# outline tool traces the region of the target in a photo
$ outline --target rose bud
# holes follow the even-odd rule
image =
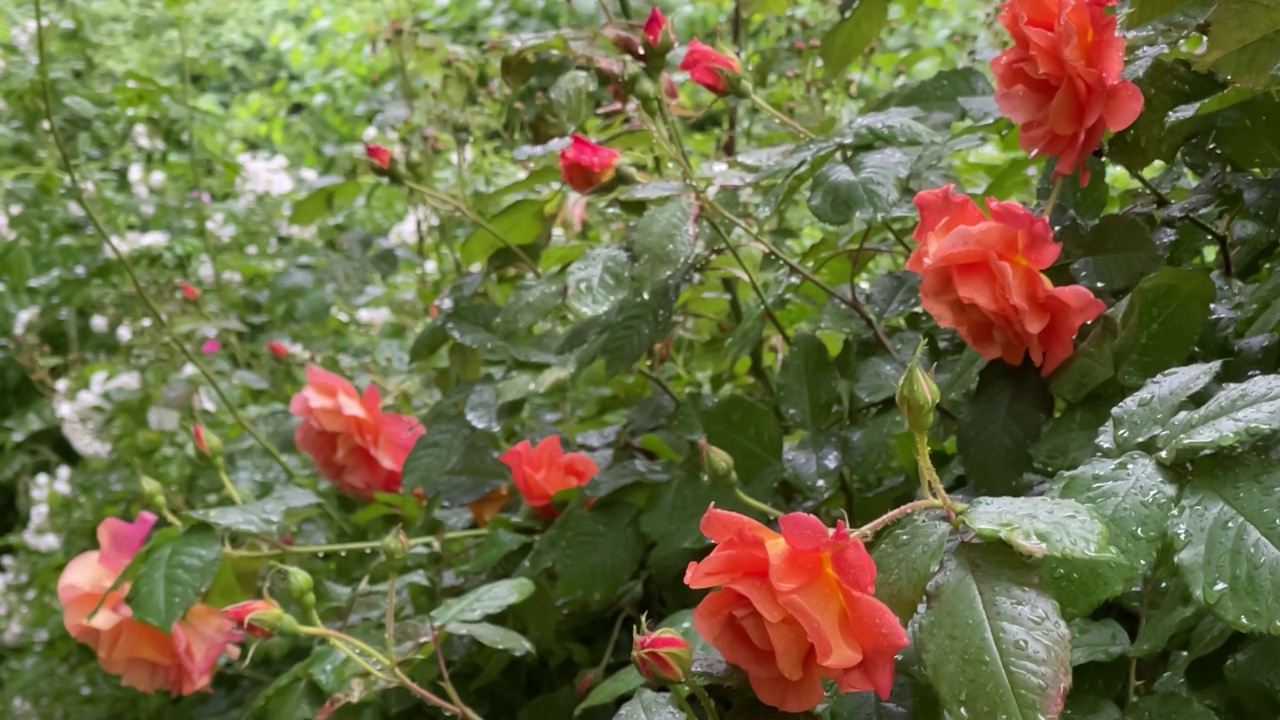
[[[202,293],[199,289],[188,283],[182,282],[180,285],[181,292],[186,299],[192,301],[198,300]]]
[[[939,389],[931,376],[920,367],[918,355],[912,361],[900,381],[896,394],[896,402],[907,421],[909,427],[913,433],[925,433],[934,423],[934,410],[939,400]]]
[[[741,66],[738,60],[728,55],[721,53],[695,39],[690,42],[679,68],[684,71],[688,72],[691,80],[719,96],[723,97],[732,94],[749,95],[744,79],[741,75]]]
[[[388,170],[391,164],[392,158],[390,150],[380,145],[366,143],[364,146],[367,158],[384,170]]]
[[[225,617],[234,623],[236,628],[258,637],[268,637],[279,631],[290,632],[296,629],[297,623],[295,619],[283,612],[277,604],[268,599],[256,599],[246,601],[224,608],[222,612]]]
[[[676,40],[673,30],[659,8],[654,6],[642,29],[645,39],[645,50],[647,58],[663,58],[675,45]]]
[[[277,360],[284,360],[288,358],[289,354],[289,349],[284,343],[277,341],[271,341],[266,344],[266,348]]]
[[[579,193],[587,193],[614,178],[620,154],[618,151],[596,144],[578,134],[573,134],[570,145],[560,152],[559,158],[563,181]]]
[[[645,680],[656,685],[662,685],[685,682],[691,672],[692,660],[692,651],[689,642],[676,630],[669,628],[663,628],[656,630],[633,634],[632,662]]]
[[[219,456],[224,448],[219,437],[199,424],[195,424],[192,429],[194,444],[201,453],[214,457]]]

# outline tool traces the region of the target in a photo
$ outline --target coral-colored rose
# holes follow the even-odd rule
[[[385,170],[390,167],[392,158],[390,150],[385,147],[374,144],[365,144],[366,157],[380,167]]]
[[[553,517],[557,514],[551,504],[553,496],[559,491],[584,485],[599,472],[598,466],[585,454],[573,452],[564,454],[559,436],[553,435],[544,439],[534,448],[528,440],[521,442],[500,457],[500,461],[512,469],[514,483],[528,505],[545,517]]]
[[[788,713],[813,709],[823,698],[822,678],[833,680],[840,692],[873,690],[884,700],[893,686],[896,653],[908,645],[908,635],[890,609],[872,595],[877,569],[862,543],[839,522],[833,533],[815,516],[794,512],[779,519],[781,535],[748,517],[711,506],[701,520],[701,531],[717,545],[703,561],[690,563],[683,581],[693,589],[721,587],[705,597],[693,611],[693,624],[698,633],[721,652],[726,661],[745,670],[759,700]]]
[[[682,71],[688,71],[691,80],[719,96],[726,96],[732,91],[726,75],[735,76],[740,73],[741,67],[738,61],[733,57],[723,54],[695,39],[691,40],[679,67]]]
[[[103,670],[121,677],[122,684],[148,693],[164,690],[177,697],[208,689],[215,671],[218,659],[225,653],[235,658],[239,649],[232,644],[240,639],[231,622],[223,617],[218,609],[202,604],[195,605],[171,627],[169,633],[132,618],[132,610],[124,601],[131,584],[123,583],[112,591],[111,585],[140,549],[157,519],[152,513],[142,512],[132,524],[113,517],[103,520],[96,530],[100,549],[79,554],[64,568],[57,585],[58,599],[63,608],[65,626],[73,638],[93,649]]]
[[[270,600],[264,599],[252,599],[235,604],[222,610],[223,615],[238,628],[258,637],[269,637],[280,624],[285,615],[278,604]]]
[[[1056,260],[1062,247],[1053,240],[1049,223],[1018,204],[987,199],[989,219],[968,196],[953,193],[950,185],[918,193],[913,201],[920,212],[920,221],[912,237],[920,244],[909,258],[905,268],[922,275],[920,290],[922,304],[940,326],[956,329],[965,341],[987,361],[1001,356],[1008,364],[1019,365],[1027,353],[1046,376],[1073,353],[1073,340],[1081,326],[1104,312],[1106,306],[1087,289],[1078,285],[1055,287],[1041,272]]]
[[[1009,31],[1015,44],[993,59],[992,67],[996,80],[996,101],[1003,115],[1020,124],[1019,146],[1033,155],[1057,156],[1054,175],[1067,176],[1079,170],[1081,185],[1088,183],[1087,159],[1100,144],[1105,130],[1118,131],[1128,127],[1138,116],[1143,106],[1142,92],[1132,82],[1122,79],[1125,43],[1116,33],[1116,17],[1103,9],[1115,0],[1006,0],[998,19]]]
[[[295,432],[295,441],[298,448],[312,457],[321,475],[331,480],[345,493],[368,499],[376,492],[400,493],[403,465],[415,442],[426,431],[416,418],[380,410],[380,391],[370,384],[361,396],[347,379],[309,364],[306,369],[307,385],[292,398],[289,411],[303,420]]]
[[[621,153],[617,151],[594,143],[578,134],[572,134],[571,144],[560,152],[559,157],[563,181],[579,193],[585,193],[614,178],[616,165]]]

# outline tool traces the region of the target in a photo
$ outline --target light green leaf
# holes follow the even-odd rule
[[[1071,680],[1071,636],[1054,600],[1041,590],[1030,568],[1008,549],[998,545],[961,544],[928,588],[928,609],[919,623],[918,642],[928,675],[946,711],[955,717],[1015,720],[1039,720],[1056,715]]]
[[[1212,456],[1195,463],[1171,527],[1176,551],[1175,559],[1194,596],[1212,612],[1235,629],[1245,632],[1280,634],[1280,465],[1265,456],[1240,455],[1228,457]]]
[[[904,624],[913,617],[923,597],[927,584],[940,567],[951,529],[947,523],[917,516],[897,523],[881,533],[870,553],[877,566],[876,597],[887,605]]]
[[[500,612],[522,601],[531,595],[535,588],[534,583],[526,578],[508,578],[475,588],[461,596],[447,600],[441,604],[430,613],[431,623],[439,628],[454,623],[475,622]]]
[[[575,717],[585,710],[594,707],[610,704],[620,697],[634,692],[644,686],[646,682],[634,666],[629,664],[611,675],[591,690],[587,696],[577,707],[574,712]]]
[[[1136,448],[1144,441],[1159,434],[1180,410],[1182,405],[1189,397],[1203,388],[1215,377],[1221,366],[1221,360],[1174,368],[1159,374],[1137,391],[1129,396],[1111,411],[1112,424],[1111,436],[1117,450],[1122,452]]]
[[[562,196],[557,194],[548,199],[524,199],[513,202],[487,221],[501,235],[501,239],[480,225],[462,242],[462,258],[465,263],[485,262],[496,250],[505,247],[503,240],[515,246],[521,246],[535,243],[550,231],[550,223],[559,207]]]
[[[597,89],[596,74],[582,70],[570,70],[558,78],[546,93],[557,116],[571,127],[577,127],[581,125],[595,113],[594,95]]]
[[[889,0],[861,0],[850,14],[841,20],[826,33],[821,41],[820,55],[829,78],[842,73],[864,52],[879,35],[888,19]]]
[[[629,245],[636,258],[635,277],[638,284],[647,287],[676,273],[683,271],[695,251],[695,235],[697,227],[695,220],[695,205],[690,199],[681,197],[650,207],[635,224],[629,235]]]
[[[146,556],[128,593],[127,600],[134,617],[166,632],[199,600],[211,583],[217,571],[222,549],[216,534],[211,528],[199,526],[187,529],[179,535],[152,547],[143,549]]]
[[[1053,557],[1083,559],[1100,559],[1114,556],[1116,552],[1109,546],[1107,528],[1087,507],[1073,500],[1045,497],[979,497],[958,515],[979,537],[1002,540],[1019,552],[1032,558]]]
[[[1072,635],[1071,646],[1071,663],[1073,667],[1092,662],[1107,662],[1125,654],[1131,645],[1129,636],[1125,629],[1115,620],[1109,618],[1101,620],[1080,619],[1070,622],[1069,627]]]
[[[1242,383],[1227,385],[1205,405],[1197,409],[1182,412],[1172,420],[1156,440],[1162,449],[1158,457],[1165,460],[1228,447],[1248,441],[1280,429],[1280,376],[1268,375],[1252,378]]]
[[[631,271],[632,261],[626,252],[618,248],[608,247],[592,247],[571,265],[566,274],[566,304],[575,312],[583,316],[592,317],[606,312],[632,289]]]
[[[856,156],[847,162],[831,161],[815,175],[808,204],[810,210],[820,221],[833,225],[844,225],[857,220],[879,220],[892,211],[901,194],[899,186],[910,170],[910,159],[900,150],[891,147],[867,151]]]
[[[358,197],[362,188],[358,181],[351,180],[322,186],[314,190],[294,206],[289,218],[289,224],[300,226],[312,225],[322,218],[344,207]]]
[[[267,497],[249,503],[189,511],[185,515],[219,528],[251,533],[271,534],[277,531],[289,511],[312,507],[320,502],[319,498],[309,490],[292,486],[283,485],[275,488]]]
[[[614,716],[613,720],[683,720],[686,716],[669,692],[658,692],[642,687],[631,700],[624,704]]]
[[[489,647],[506,651],[516,656],[531,655],[536,653],[534,646],[526,637],[511,629],[483,622],[452,622],[443,626],[443,630],[450,633],[468,636]]]

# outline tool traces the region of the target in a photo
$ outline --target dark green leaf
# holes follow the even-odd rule
[[[910,161],[902,151],[895,148],[882,148],[861,153],[847,162],[831,161],[815,175],[808,204],[810,210],[820,221],[833,225],[844,225],[857,220],[875,221],[881,219],[893,210],[901,194],[899,186],[910,170]]]
[[[683,287],[682,272],[669,277],[647,289],[634,291],[622,300],[608,313],[574,330],[566,339],[564,347],[568,350],[580,345],[577,363],[579,368],[585,368],[598,359],[604,358],[606,375],[611,376],[627,370],[657,343],[665,339],[672,325],[675,305]]]
[[[1188,137],[1206,127],[1206,118],[1193,118],[1170,124],[1166,122],[1166,115],[1177,107],[1206,98],[1222,90],[1223,84],[1210,75],[1194,72],[1185,61],[1157,59],[1139,65],[1143,71],[1135,80],[1144,97],[1144,110],[1131,126],[1114,137],[1108,144],[1108,157],[1138,173],[1156,160],[1171,161]]]
[[[811,431],[825,427],[839,411],[841,402],[837,386],[838,377],[835,366],[824,343],[814,335],[804,334],[795,337],[778,375],[779,406],[785,419],[794,425]]]
[[[431,623],[439,628],[455,623],[475,622],[503,611],[529,597],[535,589],[533,582],[525,578],[509,578],[496,581],[476,588],[458,597],[444,601],[430,613]]]
[[[1071,272],[1080,284],[1094,291],[1103,291],[1115,295],[1129,290],[1145,275],[1159,267],[1162,260],[1158,249],[1146,225],[1135,217],[1124,215],[1107,215],[1090,229],[1078,251],[1079,257],[1070,266]]]
[[[1280,633],[1280,547],[1280,466],[1265,456],[1242,455],[1229,457],[1211,456],[1196,463],[1171,526],[1176,552],[1176,560],[1194,596],[1227,624],[1243,632]]]
[[[920,275],[909,271],[894,271],[877,278],[872,284],[865,298],[866,304],[876,317],[889,318],[897,316],[919,307],[920,301],[919,295]]]
[[[144,549],[146,556],[129,591],[127,600],[134,617],[166,632],[199,600],[214,578],[222,551],[217,535],[210,527],[198,526],[187,529],[179,535],[153,547]]]
[[[189,511],[185,514],[215,527],[252,533],[271,534],[277,532],[289,511],[312,507],[320,502],[319,498],[309,490],[281,484],[265,498],[244,504]]]
[[[630,578],[643,557],[645,544],[636,521],[637,507],[622,503],[600,503],[590,508],[575,507],[562,514],[537,543],[527,562],[531,568],[552,567],[557,577],[557,588],[563,597],[598,602],[612,597]],[[608,552],[584,552],[584,548],[608,548]]]
[[[750,486],[776,478],[782,459],[782,434],[772,413],[766,408],[742,396],[734,395],[723,400],[701,413],[701,420],[708,442],[724,450],[734,458],[736,471],[741,481]]]
[[[1169,459],[1236,445],[1280,429],[1280,376],[1268,375],[1253,378],[1242,383],[1227,385],[1205,405],[1197,409],[1182,412],[1171,421],[1156,440],[1162,449],[1159,458]]]
[[[936,114],[948,121],[972,114],[966,107],[973,107],[972,101],[981,98],[987,98],[994,93],[989,81],[983,73],[975,68],[967,67],[944,70],[925,80],[893,89],[870,106],[873,111],[893,107],[916,107],[930,114]],[[980,122],[990,119],[984,116],[974,118]]]
[[[570,309],[582,316],[590,317],[599,315],[607,311],[632,290],[632,260],[624,250],[610,247],[595,247],[589,249],[570,266],[566,274],[566,303]]]
[[[889,0],[860,0],[850,15],[844,18],[831,28],[822,39],[820,54],[829,77],[843,73],[878,37],[888,19]]]
[[[876,583],[876,597],[886,604],[905,625],[913,617],[924,595],[926,585],[940,567],[951,528],[946,522],[916,517],[900,522],[883,531],[871,552],[879,571]]]
[[[460,622],[454,621],[443,626],[443,630],[450,633],[467,636],[489,647],[506,651],[517,656],[536,654],[533,645],[526,637],[511,629],[483,622]]]
[[[629,664],[611,675],[591,690],[587,696],[577,707],[574,712],[575,717],[585,710],[594,707],[611,704],[619,698],[632,693],[647,683],[634,666]]]
[[[1014,553],[999,545],[961,544],[928,588],[928,609],[921,620],[917,637],[927,672],[947,712],[956,717],[1020,720],[1039,720],[1057,715],[1071,680],[1071,636],[1054,600],[1038,587],[1033,573]]]
[[[571,70],[558,78],[548,91],[547,96],[556,115],[573,128],[581,125],[594,114],[596,107],[594,95],[597,89],[596,74],[582,70]]]
[[[438,498],[443,506],[450,507],[466,504],[479,498],[511,478],[510,469],[497,459],[499,449],[492,434],[476,430],[461,417],[447,422],[432,424],[431,430],[418,440],[405,462],[402,475],[402,487],[407,492],[420,487],[429,498]]]
[[[1042,428],[1052,411],[1052,398],[1038,369],[1028,362],[1016,368],[997,360],[989,363],[980,373],[977,389],[964,414],[957,435],[959,451],[964,463],[966,476],[974,491],[983,494],[1009,494],[1016,490],[1023,474],[1032,467],[1029,447],[1040,435]]]
[[[1220,0],[1209,20],[1209,49],[1200,61],[1202,67],[1209,68],[1239,83],[1261,87],[1274,85],[1276,69],[1280,64],[1280,0]]]
[[[1120,360],[1117,365],[1117,378],[1125,385],[1138,385],[1162,371],[1179,364],[1189,355],[1209,314],[1209,306],[1215,296],[1215,288],[1207,273],[1200,270],[1165,267],[1143,279],[1130,296],[1120,321],[1121,333],[1115,344],[1115,354]]]
[[[1175,368],[1161,373],[1128,397],[1111,411],[1113,447],[1122,452],[1135,448],[1148,439],[1160,433],[1179,411],[1186,400],[1211,382],[1221,367],[1221,360]]]
[[[1019,552],[1033,558],[1051,557],[1093,560],[1114,556],[1105,525],[1085,506],[1073,500],[1045,497],[976,498],[959,516],[979,537],[1002,540]]]
[[[630,239],[629,246],[636,257],[635,276],[638,285],[648,287],[672,275],[683,271],[695,251],[695,235],[697,227],[695,220],[695,205],[690,199],[682,197],[650,207],[636,223],[629,235]]]
[[[1097,620],[1079,619],[1068,624],[1071,631],[1071,665],[1075,666],[1093,662],[1106,662],[1124,655],[1130,647],[1130,639],[1128,634],[1118,622],[1112,619]]]
[[[1218,715],[1189,695],[1179,692],[1160,692],[1139,698],[1133,705],[1128,708],[1124,716],[1125,720],[1218,720]]]
[[[1234,698],[1250,712],[1252,717],[1280,717],[1280,673],[1276,672],[1275,659],[1280,656],[1280,638],[1251,638],[1238,652],[1230,657],[1222,670]]]

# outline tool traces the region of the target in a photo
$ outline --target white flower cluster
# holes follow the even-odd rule
[[[0,558],[0,616],[5,622],[4,629],[0,633],[0,642],[7,646],[16,646],[21,644],[27,634],[27,626],[26,621],[30,613],[27,603],[35,599],[36,589],[29,586],[29,574],[25,568],[19,567],[15,555],[6,555]]]
[[[314,240],[318,235],[318,228],[315,224],[300,226],[291,224],[286,221],[279,220],[274,223],[275,230],[280,236],[299,241],[305,241]],[[269,253],[275,252],[271,247],[268,250]]]
[[[12,335],[19,338],[24,336],[28,327],[39,315],[41,308],[38,306],[30,306],[18,311],[15,316],[12,331]]]
[[[111,442],[101,436],[108,412],[111,406],[106,394],[114,390],[138,390],[141,386],[141,375],[136,371],[129,371],[110,379],[107,371],[101,370],[91,376],[88,387],[71,393],[69,380],[62,378],[55,383],[54,414],[59,419],[64,436],[72,446],[81,456],[89,458],[104,458],[109,456],[113,447]],[[122,324],[116,331],[119,339],[120,329],[129,327]]]
[[[99,314],[92,314],[89,320],[90,329],[97,334],[106,334],[110,329],[110,320],[106,316]]]
[[[393,314],[392,310],[387,307],[363,307],[357,309],[354,316],[356,321],[361,324],[369,326],[376,330],[392,320]]]
[[[142,215],[149,217],[155,213],[156,207],[156,200],[152,195],[152,190],[158,190],[163,187],[167,180],[167,175],[161,170],[154,170],[147,174],[142,163],[135,162],[129,165],[127,172],[127,177],[132,193],[139,201],[139,210]]]
[[[221,211],[217,211],[210,214],[205,221],[205,227],[208,232],[215,237],[219,238],[223,243],[228,242],[235,236],[237,229],[235,224],[227,221],[225,213]]]
[[[208,255],[201,255],[198,262],[196,273],[201,282],[207,285],[213,284],[215,269],[213,264]],[[239,285],[243,280],[243,276],[239,271],[228,269],[221,271],[221,281],[231,285]]]
[[[158,138],[153,138],[150,134],[147,126],[141,123],[135,123],[131,129],[130,137],[131,143],[140,149],[147,151],[158,151],[163,150],[166,146],[163,140]]]
[[[123,237],[117,236],[112,236],[112,241],[121,252],[126,256],[141,248],[158,247],[166,245],[170,238],[168,231],[152,230],[147,232],[127,231]],[[104,245],[103,254],[107,257],[114,257],[114,253]]]
[[[10,42],[33,63],[38,61],[37,48],[35,42],[37,26],[35,19],[28,19],[14,24],[9,27]],[[47,27],[49,22],[47,17],[42,24]]]
[[[52,477],[47,473],[37,473],[33,479],[30,490],[31,503],[27,525],[22,534],[22,538],[29,549],[36,552],[49,553],[58,551],[62,546],[62,537],[54,532],[49,522],[50,495],[66,496],[71,493],[70,477],[71,469],[64,465],[58,467]]]
[[[413,245],[420,239],[420,228],[424,231],[428,228],[438,224],[438,220],[430,210],[424,206],[419,205],[411,207],[403,220],[392,227],[388,234],[388,241],[394,245]]]
[[[289,159],[280,154],[268,157],[259,154],[241,153],[236,158],[240,166],[240,173],[236,182],[238,192],[249,200],[258,195],[282,196],[292,192],[295,186],[294,181],[288,170]]]

